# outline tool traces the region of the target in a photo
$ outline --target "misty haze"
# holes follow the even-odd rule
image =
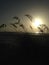
[[[7,60],[9,62],[7,63],[8,65],[20,63],[20,64],[24,63],[22,64],[35,64],[35,63],[40,65],[41,64],[45,64],[43,63],[47,64],[46,61],[49,62],[49,0],[3,0],[5,1],[1,0],[0,1],[0,58],[3,64],[3,60],[6,64]]]

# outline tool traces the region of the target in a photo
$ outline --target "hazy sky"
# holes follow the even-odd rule
[[[28,15],[28,13],[32,15],[33,16],[38,16],[44,19],[44,21],[49,23],[49,0],[0,0],[0,24],[5,23],[9,23],[11,20],[13,16],[17,16],[22,17],[27,13]]]

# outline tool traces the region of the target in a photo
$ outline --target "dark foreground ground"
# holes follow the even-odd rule
[[[3,64],[3,60],[5,64],[7,61],[7,64],[12,65],[10,64],[14,64],[14,65],[18,63],[19,64],[36,64],[34,63],[38,64],[41,64],[46,63],[46,65],[48,61],[49,63],[49,34],[33,34],[29,33],[31,34],[27,33],[11,33],[7,32],[9,33],[4,32],[6,33],[1,32],[0,35],[0,58]]]

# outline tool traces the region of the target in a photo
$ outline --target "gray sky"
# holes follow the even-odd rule
[[[28,15],[28,13],[32,15],[33,16],[37,17],[37,16],[41,17],[44,21],[45,22],[48,24],[49,22],[49,0],[0,0],[0,24],[5,23],[10,23],[11,20],[12,22],[12,17],[15,16],[19,16],[21,18],[22,17],[27,13]]]

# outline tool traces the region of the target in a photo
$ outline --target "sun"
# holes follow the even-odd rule
[[[38,18],[35,18],[34,22],[34,26],[37,27],[41,24],[42,24],[42,20]]]

